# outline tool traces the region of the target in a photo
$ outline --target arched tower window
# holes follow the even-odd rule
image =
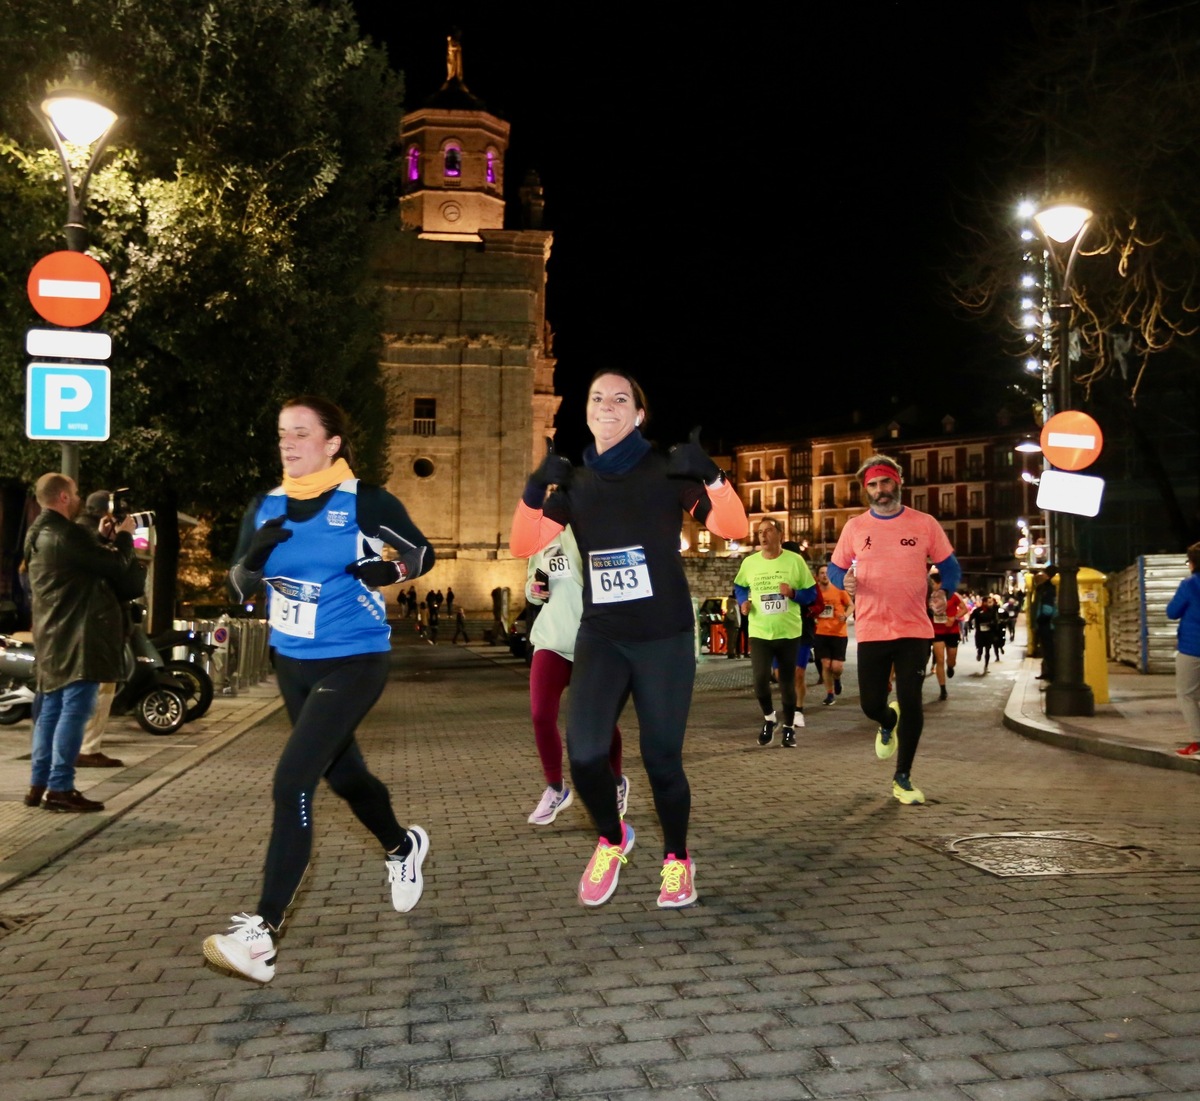
[[[495,185],[497,181],[496,166],[496,154],[494,149],[488,149],[486,155],[486,180],[489,185]]]
[[[460,178],[462,173],[462,155],[460,146],[456,144],[448,144],[444,149],[444,176],[448,178]]]
[[[418,146],[414,145],[409,147],[407,154],[407,180],[413,183],[419,179],[420,169],[420,151]]]

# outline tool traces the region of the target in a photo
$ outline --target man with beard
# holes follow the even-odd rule
[[[846,522],[828,566],[829,580],[854,599],[861,710],[878,725],[875,742],[876,756],[885,760],[898,753],[892,788],[893,796],[903,804],[923,804],[924,794],[912,784],[910,773],[923,726],[922,677],[929,658],[933,631],[926,607],[930,561],[937,566],[946,591],[956,590],[962,572],[945,532],[933,516],[902,505],[901,496],[902,475],[897,461],[884,455],[872,455],[856,472],[868,498],[870,509]],[[888,703],[888,682],[894,666],[896,702]]]

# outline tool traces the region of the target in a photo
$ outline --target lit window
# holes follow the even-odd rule
[[[462,159],[461,148],[457,145],[452,144],[446,146],[444,152],[444,176],[450,178],[459,178],[462,173]]]
[[[419,179],[420,154],[418,146],[413,146],[409,148],[407,155],[407,176],[409,181],[415,181]]]
[[[496,184],[496,172],[495,159],[496,155],[494,150],[488,149],[486,156],[486,179],[488,184]]]

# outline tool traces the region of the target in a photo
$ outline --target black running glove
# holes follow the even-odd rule
[[[406,572],[399,561],[386,560],[377,555],[362,558],[346,566],[345,571],[371,588],[381,588],[405,580]]]
[[[547,453],[541,464],[528,478],[522,498],[527,506],[534,509],[542,509],[546,490],[552,484],[564,489],[569,486],[573,473],[573,467],[567,458],[555,453],[552,438],[546,437]]]
[[[263,570],[271,553],[276,546],[292,538],[293,532],[282,527],[286,519],[283,514],[267,521],[255,531],[242,562],[243,568],[252,573],[258,573]]]
[[[673,446],[669,451],[667,472],[669,477],[694,479],[707,484],[716,480],[723,473],[713,460],[708,456],[700,445],[700,425],[692,429],[687,442]]]

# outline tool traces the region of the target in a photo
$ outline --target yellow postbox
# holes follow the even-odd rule
[[[1087,567],[1080,567],[1077,576],[1077,586],[1079,595],[1080,613],[1084,620],[1084,681],[1092,690],[1095,704],[1109,703],[1108,670],[1106,628],[1106,609],[1108,598],[1105,574]]]

